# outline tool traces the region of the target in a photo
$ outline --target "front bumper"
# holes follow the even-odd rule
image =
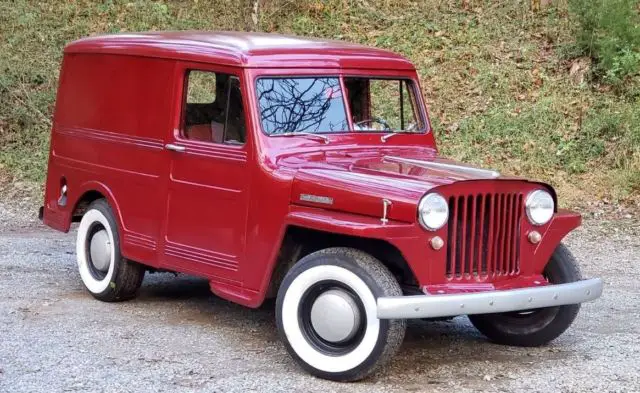
[[[377,298],[377,316],[381,319],[403,319],[449,317],[461,315],[497,313],[519,311],[581,303],[597,299],[602,294],[603,284],[602,279],[596,278],[569,283],[530,288],[481,292],[461,294],[427,295],[387,297]]]

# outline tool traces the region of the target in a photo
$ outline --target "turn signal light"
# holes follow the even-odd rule
[[[444,246],[444,242],[442,238],[438,236],[436,236],[432,238],[430,242],[431,246],[434,250],[439,250]]]
[[[540,242],[542,237],[540,233],[537,231],[533,231],[528,234],[528,239],[532,244],[536,244]]]

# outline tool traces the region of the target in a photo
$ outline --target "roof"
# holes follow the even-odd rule
[[[390,51],[336,40],[326,40],[266,33],[222,32],[184,31],[180,32],[153,32],[127,33],[89,37],[72,42],[66,46],[65,53],[105,53],[198,61],[245,67],[322,67],[389,69],[415,69],[410,61],[400,55]]]

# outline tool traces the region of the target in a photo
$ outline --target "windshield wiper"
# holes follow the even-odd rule
[[[329,138],[326,136],[321,134],[317,134],[306,132],[287,132],[285,133],[277,134],[277,136],[289,137],[300,136],[304,136],[323,140],[324,144],[329,143]]]
[[[381,141],[384,142],[385,142],[390,138],[396,135],[403,134],[412,134],[416,132],[410,131],[395,131],[397,132],[392,132],[384,135],[381,137]]]

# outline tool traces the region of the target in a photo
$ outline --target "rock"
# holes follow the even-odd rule
[[[573,83],[577,85],[581,84],[585,81],[585,77],[589,72],[591,68],[591,59],[588,57],[581,57],[573,60],[570,67],[569,72],[570,77]]]

